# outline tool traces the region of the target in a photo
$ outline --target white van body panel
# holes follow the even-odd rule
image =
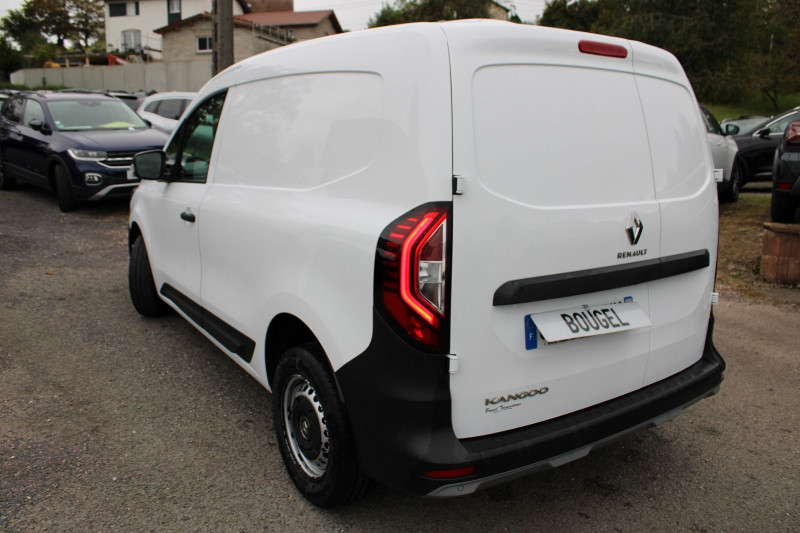
[[[665,52],[622,40],[602,38],[629,51],[625,59],[579,53],[578,40],[594,37],[572,32],[516,27],[486,22],[485,41],[474,39],[467,25],[450,24],[445,28],[450,48],[453,85],[454,173],[464,179],[464,195],[454,197],[451,351],[458,357],[459,371],[451,376],[453,427],[458,438],[476,437],[529,425],[606,401],[678,372],[700,358],[708,319],[713,268],[656,282],[558,299],[493,307],[492,295],[504,282],[607,267],[706,249],[713,258],[717,249],[708,249],[717,232],[715,184],[695,98],[675,59]],[[526,349],[524,321],[530,314],[634,300],[653,322],[652,327],[546,345],[540,339],[537,349]],[[633,211],[644,224],[641,240],[632,247],[624,228]],[[508,397],[542,389],[547,392],[517,400]],[[626,251],[643,254],[624,257]],[[638,54],[645,60],[639,69]]]
[[[451,128],[448,57],[443,32],[421,24],[387,35],[372,36],[368,31],[328,40],[324,48],[315,45],[315,54],[306,53],[306,44],[293,45],[241,62],[236,69],[220,76],[197,100],[219,90],[228,75],[235,80],[228,93],[212,162],[213,171],[201,210],[200,248],[203,254],[202,306],[257,341],[256,353],[263,353],[264,333],[272,318],[281,313],[295,314],[315,333],[335,370],[363,351],[372,337],[374,257],[377,236],[388,223],[412,206],[436,199],[451,199]],[[268,383],[262,357],[255,359],[262,382]],[[248,221],[246,233],[242,233],[242,216]]]

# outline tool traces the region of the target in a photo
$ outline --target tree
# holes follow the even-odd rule
[[[486,0],[397,0],[392,4],[384,4],[381,9],[368,23],[369,28],[414,22],[449,20],[477,18],[487,18],[489,14],[489,7]]]
[[[90,46],[91,42],[99,38],[102,34],[104,30],[104,13],[103,4],[99,3],[94,0],[68,0],[68,7],[75,40],[79,48],[83,51],[87,50]]]
[[[800,52],[797,45],[800,40],[800,4],[795,0],[774,0],[768,2],[765,10],[764,31],[761,36],[759,48],[763,51],[762,72],[760,88],[761,94],[770,101],[775,111],[779,111],[779,95],[799,91],[800,87]]]
[[[66,4],[63,0],[27,0],[22,7],[23,12],[27,17],[36,22],[43,34],[47,36],[55,38],[58,47],[63,48],[66,40],[71,34],[73,30],[69,11]]]
[[[547,3],[539,22],[543,24],[565,27],[637,40],[663,48],[671,52],[679,59],[692,83],[694,90],[701,100],[721,102],[742,100],[753,88],[753,50],[758,27],[753,21],[758,19],[760,4],[767,0],[635,0],[579,0],[575,2],[564,0],[554,0]]]
[[[5,81],[9,81],[9,74],[24,67],[24,58],[21,52],[13,48],[6,38],[2,37],[0,40],[0,76]]]
[[[546,8],[536,21],[538,25],[562,28],[588,32],[592,31],[592,27],[597,21],[599,14],[599,6],[597,2],[593,0],[580,0],[576,1],[562,0],[554,0],[546,3]]]
[[[22,50],[32,50],[36,45],[45,44],[46,40],[37,22],[25,15],[22,9],[16,10],[13,9],[8,11],[7,16],[2,19],[0,26],[5,35],[13,41]]]

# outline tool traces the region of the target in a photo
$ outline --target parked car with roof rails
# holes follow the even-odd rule
[[[71,211],[81,202],[120,196],[129,196],[139,183],[128,171],[134,155],[139,152],[163,147],[168,135],[152,128],[130,108],[117,98],[103,94],[91,93],[34,91],[17,94],[8,99],[0,110],[0,189],[13,189],[19,180],[56,192],[61,211]]]
[[[179,119],[184,111],[196,95],[196,92],[183,92],[171,91],[169,92],[155,93],[144,98],[140,103],[137,109],[137,113],[143,118],[152,124],[153,127],[167,133],[171,133],[177,125]]]
[[[795,108],[779,114],[754,128],[749,132],[741,132],[733,137],[739,148],[739,158],[743,165],[744,176],[743,184],[749,182],[771,180],[775,152],[787,126],[800,108]]]
[[[794,223],[797,209],[800,205],[800,110],[798,110],[787,126],[775,154],[773,170],[773,177],[771,205],[771,218],[774,222],[789,223]]]
[[[711,151],[715,168],[723,171],[722,181],[717,184],[720,201],[733,202],[738,201],[742,178],[742,165],[737,157],[738,147],[735,141],[725,134],[715,117],[706,107],[700,106],[706,128],[706,135],[708,144]]]

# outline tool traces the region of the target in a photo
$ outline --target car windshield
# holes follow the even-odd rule
[[[108,130],[122,130],[147,128],[148,126],[134,111],[121,101],[107,100],[65,100],[49,102],[49,107],[56,126],[61,131]]]

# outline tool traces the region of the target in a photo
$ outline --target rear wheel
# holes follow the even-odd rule
[[[771,218],[773,222],[784,223],[793,223],[795,219],[795,212],[798,206],[798,201],[793,197],[777,193],[777,191],[773,190],[771,202]]]
[[[318,345],[308,344],[290,349],[283,356],[276,370],[273,389],[272,405],[275,431],[284,463],[293,483],[306,499],[320,507],[332,507],[353,501],[362,495],[367,485],[367,480],[361,472],[356,458],[355,445],[345,406],[339,398],[333,376],[327,366],[323,363],[324,355]]]
[[[55,186],[59,204],[59,207],[62,212],[66,212],[74,210],[77,206],[77,203],[72,193],[71,183],[67,171],[61,164],[57,164],[54,169]]]
[[[136,310],[142,315],[152,317],[165,315],[169,307],[159,297],[154,282],[146,248],[142,237],[138,236],[135,241],[129,258],[129,290],[132,302]]]
[[[741,164],[738,160],[733,163],[731,172],[730,183],[728,188],[723,195],[722,200],[726,202],[737,202],[739,197],[739,196],[744,174]]]

